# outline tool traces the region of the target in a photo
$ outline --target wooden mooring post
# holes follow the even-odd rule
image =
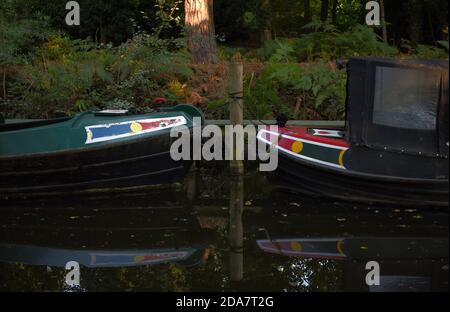
[[[238,282],[242,280],[244,275],[243,264],[244,258],[243,251],[243,226],[242,217],[244,206],[244,180],[243,175],[232,175],[230,181],[230,199],[229,222],[229,242],[230,252],[229,256],[230,270],[230,280],[233,282]]]
[[[230,120],[233,125],[243,125],[243,62],[231,62],[229,65],[229,78],[228,82],[229,86],[229,94],[231,99],[230,110]]]
[[[244,103],[243,98],[243,62],[236,61],[229,63],[228,76],[229,95],[231,100],[230,107],[229,106],[230,114],[230,123],[234,126],[239,125],[243,125],[244,120],[243,117],[243,107]],[[230,164],[231,175],[239,175],[244,173],[244,165],[242,160],[238,160],[234,157]],[[243,146],[239,146],[234,143],[233,150],[235,156],[238,155],[243,152]]]

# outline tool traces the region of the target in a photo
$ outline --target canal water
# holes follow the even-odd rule
[[[421,210],[414,207],[395,207],[339,202],[296,194],[281,187],[275,178],[257,172],[253,164],[247,164],[244,177],[230,175],[228,165],[211,165],[202,163],[189,175],[184,183],[164,190],[148,190],[129,193],[97,194],[79,194],[65,197],[14,199],[5,199],[0,202],[0,291],[66,291],[66,263],[73,260],[80,264],[80,282],[82,290],[90,292],[101,291],[272,291],[281,292],[334,291],[448,291],[449,261],[449,210]]]

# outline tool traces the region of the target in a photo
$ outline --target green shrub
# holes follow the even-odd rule
[[[344,70],[339,70],[332,68],[325,63],[320,62],[302,66],[298,64],[284,63],[269,63],[266,67],[262,74],[258,77],[251,76],[246,78],[245,97],[245,104],[250,118],[269,119],[273,118],[279,113],[286,113],[292,118],[309,119],[313,118],[326,119],[340,119],[344,117],[345,108],[346,84],[346,75]],[[295,104],[299,104],[298,111],[295,110]]]
[[[447,49],[434,46],[424,45],[418,45],[414,52],[414,56],[417,56],[418,58],[425,59],[448,59],[449,56],[448,51],[448,41],[447,43]]]
[[[400,46],[404,55],[408,57],[418,58],[423,59],[448,59],[448,41],[438,41],[436,46],[426,45],[420,44],[414,47],[409,40],[403,39],[402,38]]]
[[[37,47],[55,32],[48,27],[48,19],[39,15],[36,19],[25,19],[9,21],[9,20],[0,17],[0,66],[4,66],[14,64],[24,64],[32,62],[36,58]]]
[[[449,48],[449,41],[442,40],[437,42],[439,46],[443,48],[447,52],[447,56],[448,58]]]
[[[334,60],[338,58],[346,58],[354,56],[396,56],[399,50],[382,42],[378,35],[376,35],[372,28],[362,25],[356,25],[348,31],[342,32],[336,29],[332,24],[319,22],[314,22],[304,27],[316,30],[299,38],[291,39],[277,39],[269,42],[257,52],[263,60],[278,62],[312,62],[318,60]]]
[[[148,98],[163,95],[166,87],[171,80],[186,81],[192,76],[192,71],[187,65],[190,56],[181,50],[174,49],[182,43],[159,39],[142,33],[119,47],[115,48],[110,45],[98,45],[86,40],[71,40],[64,36],[59,35],[51,37],[37,49],[42,57],[32,64],[20,67],[19,72],[8,85],[11,99],[28,103],[26,111],[19,113],[22,117],[47,117],[57,113],[73,114],[80,111],[117,106],[118,103],[132,103],[136,106],[143,105],[148,102]]]
[[[221,45],[218,46],[218,51],[217,53],[220,60],[227,61],[231,60],[234,57],[239,54],[239,55],[243,55],[244,53],[244,49],[240,48],[229,47]]]
[[[294,62],[298,60],[295,54],[295,48],[298,43],[298,39],[278,39],[272,40],[267,42],[264,46],[257,51],[258,56],[263,60],[275,62]]]
[[[245,104],[244,116],[248,119],[272,119],[276,114],[289,111],[289,106],[285,103],[283,101],[279,94],[278,85],[275,81],[271,81],[264,73],[261,77],[250,76],[245,78],[244,100]]]

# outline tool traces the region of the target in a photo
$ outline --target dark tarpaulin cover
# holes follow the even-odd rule
[[[347,66],[348,75],[347,96],[347,133],[351,144],[365,146],[378,149],[398,151],[408,153],[448,157],[448,61],[399,60],[372,58],[351,58]]]

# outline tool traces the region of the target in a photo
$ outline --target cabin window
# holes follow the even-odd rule
[[[374,99],[373,124],[398,128],[425,130],[435,130],[437,125],[437,115],[439,99],[441,74],[436,71],[426,71],[410,69],[389,67],[376,67],[376,79]]]

